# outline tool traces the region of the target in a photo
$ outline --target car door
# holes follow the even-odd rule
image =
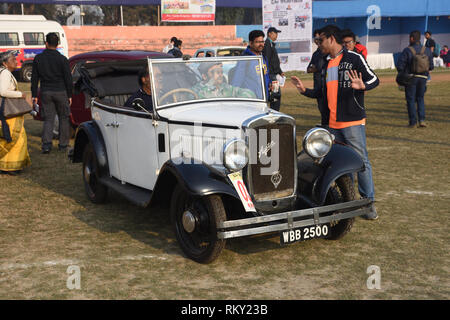
[[[158,165],[157,145],[155,128],[149,115],[143,112],[129,111],[128,113],[117,113],[117,141],[119,160],[119,168],[121,176],[120,180],[146,189],[152,190],[156,181]]]
[[[102,105],[100,103],[96,103],[92,108],[92,117],[99,127],[105,144],[107,155],[110,175],[120,180],[120,174],[118,158],[117,137],[117,125],[116,114],[114,109],[107,106],[98,107]]]

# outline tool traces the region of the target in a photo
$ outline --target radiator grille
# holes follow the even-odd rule
[[[290,123],[272,123],[252,128],[253,137],[249,138],[250,152],[251,156],[248,168],[248,182],[252,194],[256,201],[273,200],[288,197],[294,193],[295,183],[295,145],[295,137],[293,127]]]

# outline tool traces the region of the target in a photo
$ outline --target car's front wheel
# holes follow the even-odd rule
[[[98,174],[99,167],[96,155],[92,146],[89,142],[84,149],[82,171],[83,169],[83,180],[85,188],[86,193],[89,199],[94,203],[103,203],[106,201],[107,195],[108,190],[106,186],[102,184],[99,180],[99,172]]]
[[[355,191],[352,179],[347,174],[337,179],[331,186],[328,192],[326,199],[326,205],[328,205],[351,201],[356,199]],[[329,232],[326,238],[332,240],[336,240],[341,238],[349,232],[353,225],[355,218],[350,218],[348,219],[344,219],[337,222],[331,223],[329,228]]]
[[[226,220],[226,214],[221,197],[217,195],[212,195],[200,197],[195,197],[190,195],[178,184],[173,193],[172,197],[170,210],[171,218],[177,240],[183,252],[191,259],[200,263],[209,263],[213,261],[218,257],[225,245],[226,241],[217,238],[217,230],[220,223]]]

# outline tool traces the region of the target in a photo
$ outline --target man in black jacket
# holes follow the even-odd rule
[[[352,147],[361,157],[365,166],[365,170],[358,173],[358,188],[361,196],[375,201],[375,194],[372,173],[372,168],[368,156],[366,144],[366,132],[365,128],[366,118],[364,103],[364,91],[375,88],[380,82],[365,60],[360,54],[344,49],[342,45],[341,31],[337,26],[329,25],[320,30],[319,46],[326,59],[321,71],[321,80],[319,86],[313,89],[306,89],[301,81],[294,75],[291,80],[301,94],[312,98],[323,97],[322,113],[322,123],[327,123],[331,133],[335,135],[336,139]],[[374,203],[371,204],[371,212],[363,217],[370,220],[378,219]]]
[[[59,39],[57,33],[50,33],[46,35],[46,49],[35,57],[33,63],[31,83],[31,87],[33,102],[37,104],[38,90],[38,84],[40,81],[40,92],[42,104],[42,113],[44,120],[42,139],[42,153],[47,154],[51,152],[52,145],[54,121],[57,113],[59,120],[59,150],[66,150],[70,139],[70,124],[69,120],[70,112],[70,105],[72,101],[72,78],[67,58],[57,51]]]
[[[273,27],[270,27],[267,32],[267,37],[264,44],[263,55],[266,59],[268,66],[269,72],[269,76],[271,81],[277,81],[277,75],[284,76],[284,72],[280,69],[280,62],[275,43],[277,39],[278,35],[281,31]],[[281,91],[279,94],[271,103],[271,108],[279,111],[281,103]]]

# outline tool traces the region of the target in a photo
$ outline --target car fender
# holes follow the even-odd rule
[[[178,182],[186,192],[193,196],[205,196],[215,194],[223,194],[228,195],[240,200],[238,193],[225,175],[211,166],[203,162],[199,163],[184,163],[181,158],[175,158],[166,162],[161,168],[152,194],[151,205],[162,202],[163,199],[170,202],[170,195]]]
[[[91,143],[97,158],[100,174],[102,175],[109,171],[108,165],[108,161],[106,149],[103,137],[99,128],[97,124],[93,121],[88,121],[82,123],[77,129],[75,136],[75,140],[74,147],[73,151],[70,157],[73,163],[82,162],[84,150],[87,144]]]
[[[299,186],[301,194],[313,203],[317,205],[323,205],[325,201],[326,196],[331,185],[335,180],[344,175],[361,171],[365,168],[363,161],[356,151],[348,146],[335,143],[328,154],[320,161],[315,161],[303,151],[298,155],[298,164]]]

